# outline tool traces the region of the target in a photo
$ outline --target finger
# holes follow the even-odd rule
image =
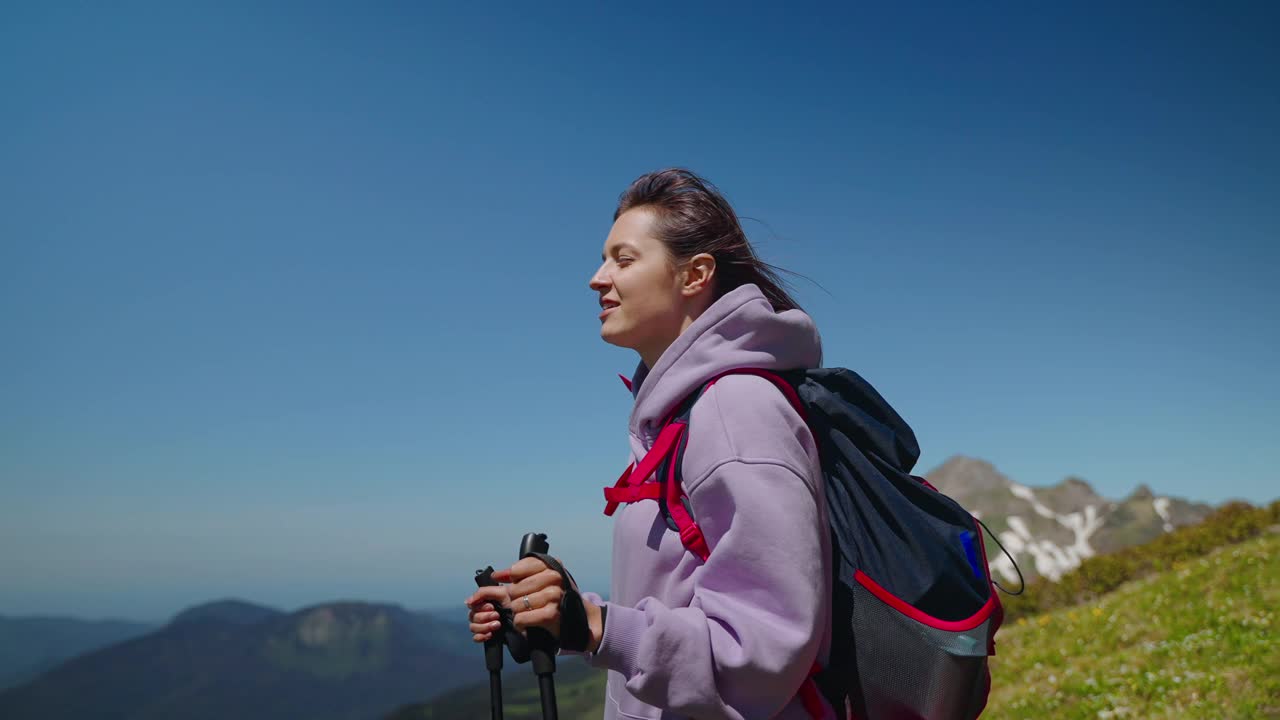
[[[553,636],[559,638],[560,615],[558,606],[550,605],[516,614],[514,621],[516,628],[523,631],[531,627],[541,627],[551,632]]]
[[[476,634],[483,634],[495,632],[500,626],[500,621],[492,621],[490,622],[481,622],[471,623],[469,626],[470,631]]]
[[[516,613],[529,611],[548,606],[554,606],[558,608],[564,595],[563,589],[555,585],[521,596],[513,596],[512,608]],[[527,607],[523,598],[529,598],[529,603]]]
[[[529,577],[519,582],[508,586],[509,595],[514,599],[527,595],[532,595],[550,587],[561,587],[562,579],[559,573],[549,570],[545,571]]]
[[[473,625],[486,625],[495,622],[500,621],[500,616],[497,612],[490,610],[486,610],[473,613],[468,622]]]
[[[535,557],[528,557],[522,559],[507,569],[493,572],[493,577],[495,581],[517,583],[524,579],[547,569],[547,564]]]
[[[483,608],[486,603],[492,603],[496,606],[503,606],[510,596],[506,586],[487,586],[479,589],[471,596],[466,601],[467,607],[473,610],[478,610]]]
[[[470,622],[483,621],[476,619],[488,614],[497,614],[493,605],[487,602],[484,602],[469,609],[468,614],[468,618]]]
[[[499,620],[499,614],[492,610],[480,610],[472,613],[468,621],[472,623],[483,624]],[[486,608],[491,606],[485,605]]]
[[[487,586],[482,588],[478,588],[466,601],[468,605],[473,605],[476,603],[503,597],[506,592],[506,585],[499,585],[497,586]]]
[[[564,592],[558,587],[551,587],[530,595],[514,598],[511,606],[514,612],[513,621],[520,616],[549,608],[558,613],[561,600]],[[534,617],[541,617],[539,614]]]
[[[473,641],[478,643],[482,643],[487,641],[492,638],[492,633],[485,633],[483,634],[477,634],[473,635]]]

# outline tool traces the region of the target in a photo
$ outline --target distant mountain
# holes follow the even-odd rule
[[[1072,476],[1049,488],[1033,488],[1014,482],[985,461],[957,455],[926,475],[927,480],[980,518],[1016,560],[1028,580],[1040,576],[1055,580],[1079,565],[1084,558],[1147,542],[1165,532],[1202,521],[1213,509],[1210,505],[1157,494],[1142,484],[1129,497],[1115,502],[1099,495],[1086,481]],[[986,548],[993,572],[1002,580],[1016,584],[1017,577],[1012,564],[993,543]]]
[[[78,718],[235,718],[246,720],[302,716],[311,720],[366,720],[438,694],[484,674],[483,660],[460,654],[466,628],[395,606],[348,602],[320,605],[288,614],[237,601],[222,601],[184,611],[162,629],[68,661],[27,684],[0,693],[0,716],[8,720]]]
[[[225,599],[204,604],[187,609],[179,613],[170,621],[169,625],[197,622],[222,622],[239,625],[251,625],[285,615],[282,611],[236,599]]]
[[[31,680],[44,671],[68,659],[151,631],[155,626],[142,623],[111,620],[90,621],[61,617],[12,617],[0,616],[0,690],[15,686]]]

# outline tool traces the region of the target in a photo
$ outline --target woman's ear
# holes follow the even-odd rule
[[[716,268],[716,262],[714,257],[707,253],[699,253],[686,262],[683,272],[681,291],[684,296],[689,297],[695,296],[702,292],[710,290],[712,286]]]

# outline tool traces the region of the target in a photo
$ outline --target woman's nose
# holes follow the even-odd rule
[[[602,265],[591,278],[589,282],[589,287],[598,292],[602,292],[608,289],[610,285],[609,279],[604,266]]]

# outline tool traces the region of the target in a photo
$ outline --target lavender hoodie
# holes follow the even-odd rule
[[[717,382],[695,405],[682,469],[686,492],[711,552],[706,564],[682,545],[677,533],[668,530],[653,500],[623,505],[615,515],[610,603],[589,592],[585,597],[608,607],[602,643],[587,661],[609,670],[604,719],[801,719],[810,717],[795,695],[815,659],[825,663],[829,652],[831,552],[818,454],[809,431],[782,393],[764,378],[731,375]],[[819,366],[821,343],[811,318],[799,310],[776,313],[756,285],[744,285],[722,296],[668,348],[652,370],[641,365],[632,383],[636,402],[629,422],[631,462],[642,458],[658,434],[662,420],[672,406],[717,373],[740,366],[781,370]]]

